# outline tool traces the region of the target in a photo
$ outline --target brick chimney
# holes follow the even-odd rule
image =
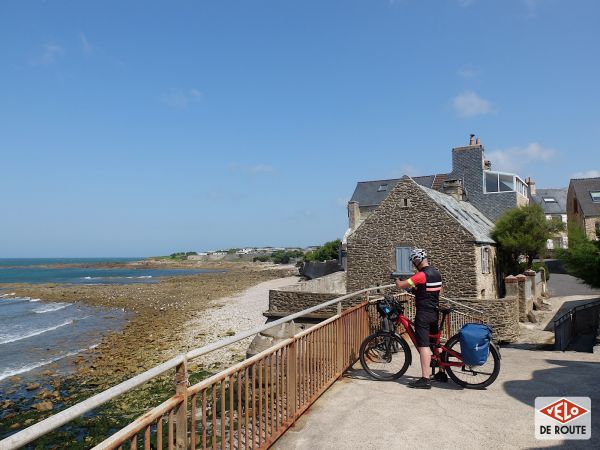
[[[355,201],[350,201],[348,204],[349,229],[354,230],[358,226],[360,219],[360,214],[359,203]]]
[[[528,176],[527,182],[529,189],[529,193],[531,196],[536,195],[536,185],[534,181],[529,177]]]
[[[450,179],[443,182],[442,191],[446,194],[451,196],[458,201],[464,201],[464,191],[463,186],[461,180],[454,179]]]

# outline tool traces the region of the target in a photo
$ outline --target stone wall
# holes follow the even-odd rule
[[[269,293],[269,310],[263,314],[268,317],[283,317],[303,310],[342,296],[344,294],[330,293],[325,293],[279,290],[271,290]],[[335,306],[325,309],[306,317],[328,317],[336,313],[337,310]],[[358,303],[364,299],[357,299]]]
[[[482,311],[483,315],[482,320],[492,328],[493,332],[493,338],[495,342],[511,342],[515,341],[519,334],[518,305],[518,300],[515,296],[499,299],[478,299],[460,298],[456,300],[467,306]],[[472,315],[476,313],[462,305],[451,304],[452,308],[456,311]]]
[[[426,248],[430,256],[430,263],[440,271],[444,280],[444,295],[451,297],[477,298],[479,296],[475,252],[478,247],[473,241],[473,236],[469,233],[441,207],[436,204],[412,179],[406,177],[400,180],[380,205],[377,211],[368,217],[356,231],[347,238],[347,291],[352,292],[364,288],[391,283],[390,274],[396,270],[395,251],[396,247],[408,246]]]

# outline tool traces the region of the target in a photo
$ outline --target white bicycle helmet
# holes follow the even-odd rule
[[[427,254],[425,250],[424,249],[416,248],[412,248],[409,257],[410,261],[414,264],[418,264],[419,263],[423,260],[427,258]]]

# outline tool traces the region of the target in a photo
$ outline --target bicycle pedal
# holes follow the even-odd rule
[[[448,377],[446,373],[444,372],[439,371],[433,376],[433,380],[435,381],[442,382],[448,382]]]

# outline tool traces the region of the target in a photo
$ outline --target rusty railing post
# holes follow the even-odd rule
[[[342,375],[344,362],[343,361],[343,354],[344,350],[343,345],[343,339],[344,333],[342,321],[342,309],[341,302],[337,302],[337,313],[338,317],[336,321],[336,358],[337,372],[338,376]]]
[[[187,407],[188,403],[187,393],[188,383],[187,358],[185,358],[176,368],[175,381],[176,395],[181,395],[183,400],[176,410],[176,431],[175,442],[177,450],[186,450],[188,447]]]
[[[296,417],[297,405],[297,393],[298,389],[297,378],[297,340],[294,338],[288,349],[288,361],[287,392],[288,397],[287,401],[289,418],[287,417],[288,421],[294,422]]]

